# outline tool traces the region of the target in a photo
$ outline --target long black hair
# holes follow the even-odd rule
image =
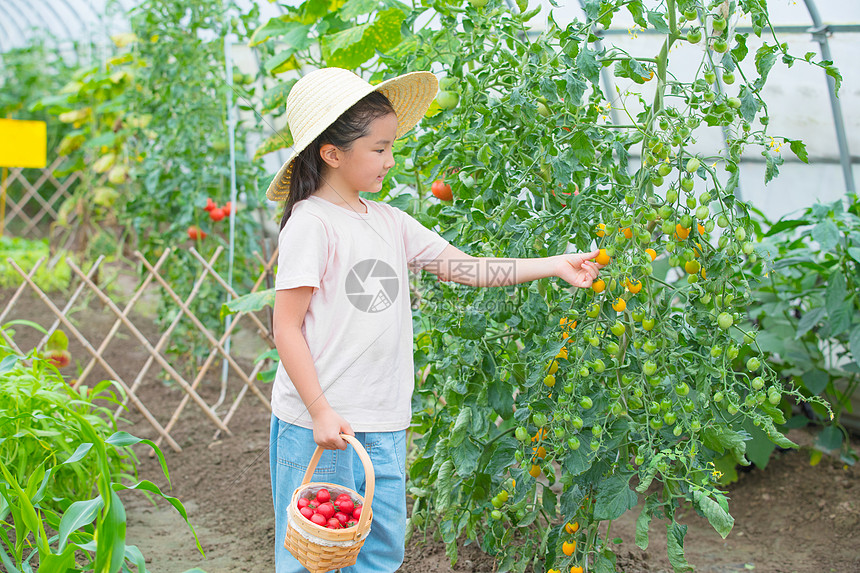
[[[350,151],[355,140],[369,135],[371,121],[395,112],[392,105],[385,95],[375,90],[360,100],[346,111],[326,129],[294,159],[291,175],[289,194],[285,203],[279,229],[283,229],[296,203],[307,198],[319,189],[325,164],[320,154],[321,147],[329,143],[344,151]]]

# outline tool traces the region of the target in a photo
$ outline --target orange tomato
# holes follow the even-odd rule
[[[686,240],[688,237],[690,232],[690,228],[684,227],[677,223],[675,231],[675,237],[679,240]]]
[[[532,465],[529,470],[529,474],[533,477],[537,478],[541,473],[541,468],[537,465]]]
[[[600,279],[593,281],[591,289],[592,288],[596,293],[600,293],[604,291],[606,286],[605,281],[601,279]]]
[[[636,294],[640,291],[642,287],[642,282],[637,279],[632,280],[632,281],[628,279],[625,283],[627,288],[632,294]]]
[[[623,228],[622,231],[624,235],[627,239],[631,239],[633,235],[632,229],[628,228]]]
[[[570,573],[583,573],[583,567],[581,566],[572,566],[570,570]]]
[[[616,300],[612,305],[613,309],[617,312],[623,312],[626,308],[626,301],[620,297],[616,299]]]
[[[656,259],[657,255],[656,251],[654,249],[650,248],[646,248],[645,251],[650,257],[652,262]]]
[[[565,531],[570,534],[576,533],[578,531],[579,527],[579,526],[578,522],[570,522],[572,523],[567,523],[565,526]]]
[[[599,237],[604,237],[605,235],[605,224],[601,223],[596,227],[595,235]]]
[[[601,265],[608,265],[610,261],[610,258],[605,249],[599,249],[599,253],[595,259],[596,262]]]
[[[576,541],[574,540],[570,542],[564,542],[562,547],[563,553],[567,556],[571,556],[574,552],[576,548]]]

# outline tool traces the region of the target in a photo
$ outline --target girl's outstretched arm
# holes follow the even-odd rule
[[[315,444],[327,449],[346,449],[347,443],[339,433],[354,435],[349,423],[333,410],[327,400],[320,385],[308,345],[301,329],[313,291],[313,287],[297,287],[276,291],[273,313],[273,333],[280,360],[294,385],[312,418]]]
[[[548,277],[559,277],[576,287],[589,288],[597,276],[601,265],[592,260],[598,255],[598,250],[588,253],[573,253],[541,258],[510,258],[474,257],[464,253],[452,245],[448,245],[435,260],[423,267],[427,271],[437,275],[442,281],[452,281],[475,287],[508,286]]]

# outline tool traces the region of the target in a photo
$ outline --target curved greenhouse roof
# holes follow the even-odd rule
[[[788,42],[793,54],[813,52],[818,60],[825,45],[843,77],[838,99],[832,99],[832,88],[822,68],[797,64],[792,67],[774,66],[762,95],[769,105],[772,133],[803,140],[806,144],[812,168],[801,163],[790,153],[785,153],[780,177],[792,198],[763,185],[764,161],[754,153],[745,155],[741,181],[743,196],[771,215],[780,215],[809,202],[812,197],[831,201],[856,187],[852,166],[860,161],[860,77],[853,62],[860,44],[860,3],[841,0],[772,0],[769,4],[770,18],[781,41]],[[52,38],[60,44],[88,43],[112,50],[110,36],[128,30],[128,13],[140,4],[140,0],[0,0],[0,54],[16,47],[23,47],[38,37]],[[662,38],[636,26],[627,13],[612,22],[611,28],[601,32],[602,41],[641,54],[657,53]],[[584,19],[583,0],[570,0],[555,8],[546,0],[539,0],[546,8],[532,23],[541,24],[549,8],[561,26],[575,18]],[[262,22],[284,13],[286,5],[299,5],[301,1],[236,0],[241,10],[250,10],[256,3]],[[245,73],[257,71],[259,60],[245,44],[236,44],[233,50],[235,61]],[[685,46],[672,51],[676,69],[684,69],[684,61],[699,61],[698,46]],[[605,92],[623,94],[630,81],[613,77],[607,72],[603,79]],[[282,153],[266,156],[266,166],[274,171],[279,165]],[[710,140],[699,143],[712,147],[719,144],[719,133],[715,131]],[[750,35],[751,52],[763,41]],[[749,22],[740,21],[740,28],[749,27]]]

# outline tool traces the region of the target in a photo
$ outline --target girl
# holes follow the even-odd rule
[[[317,445],[326,449],[312,480],[337,483],[363,494],[365,473],[359,458],[340,435],[353,435],[364,445],[374,465],[376,482],[371,531],[350,572],[383,573],[397,570],[403,561],[406,514],[405,481],[405,430],[410,424],[414,374],[412,321],[406,270],[426,269],[440,278],[478,287],[511,285],[555,275],[578,287],[590,287],[601,266],[590,260],[597,252],[532,259],[475,258],[462,252],[398,208],[359,197],[360,192],[378,193],[388,170],[394,166],[393,142],[411,129],[425,113],[438,91],[438,82],[430,71],[406,74],[373,86],[348,70],[326,68],[307,74],[293,86],[285,106],[295,149],[267,190],[269,200],[286,200],[281,225],[273,321],[273,331],[280,360],[272,394],[270,467],[275,511],[276,573],[305,571],[284,547],[287,508]]]

